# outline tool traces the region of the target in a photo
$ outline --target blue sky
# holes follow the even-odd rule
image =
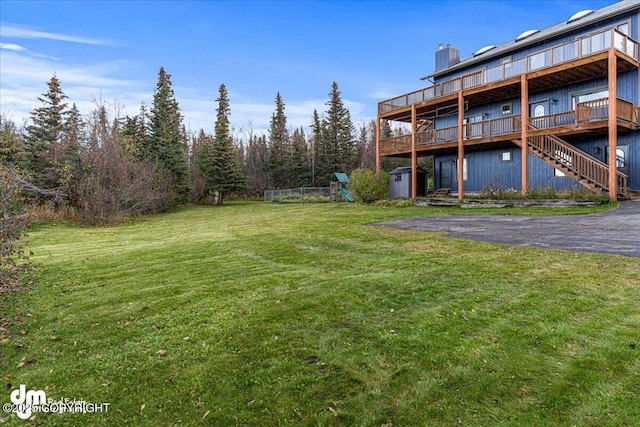
[[[323,113],[333,80],[338,83],[344,101],[355,123],[375,118],[378,101],[429,85],[418,78],[433,71],[435,53],[439,43],[451,43],[465,57],[486,45],[503,43],[530,29],[541,29],[565,20],[579,10],[600,8],[615,2],[611,0],[411,1],[100,1],[0,1],[0,113],[20,124],[38,104],[37,97],[46,91],[46,83],[55,72],[71,102],[75,102],[83,114],[87,114],[99,100],[121,115],[138,113],[141,102],[150,105],[160,65],[172,76],[173,88],[187,127],[194,132],[202,128],[212,132],[219,84],[225,83],[229,92],[232,125],[237,129],[260,131],[268,128],[277,91],[282,94],[289,126],[309,126],[314,108]]]

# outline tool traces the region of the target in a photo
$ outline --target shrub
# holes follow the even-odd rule
[[[527,199],[546,200],[551,200],[560,199],[557,190],[553,186],[549,185],[541,188],[540,187],[530,188],[527,192]]]
[[[27,223],[29,216],[26,211],[22,193],[24,189],[24,179],[10,167],[0,163],[0,294],[17,289],[20,284],[20,275],[25,269],[28,264],[17,262],[26,257],[18,242]]]
[[[367,203],[371,203],[388,197],[388,189],[389,175],[383,171],[374,172],[369,169],[357,169],[352,173],[350,178],[351,180],[350,188],[354,196],[358,202]]]
[[[175,196],[166,181],[159,173],[154,165],[141,162],[136,162],[128,158],[120,144],[109,141],[101,147],[96,147],[86,150],[83,154],[84,165],[90,165],[78,181],[75,209],[75,220],[85,225],[99,225],[117,222],[128,216],[155,213],[166,210]]]
[[[501,185],[497,188],[493,188],[489,186],[485,186],[482,192],[479,197],[483,199],[498,200],[514,200],[521,199],[522,197],[519,191],[511,188],[509,189],[504,189]]]

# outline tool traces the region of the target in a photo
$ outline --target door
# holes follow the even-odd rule
[[[463,139],[482,137],[482,129],[483,125],[482,121],[483,117],[481,114],[477,116],[473,116],[469,117],[463,119]]]
[[[628,145],[619,145],[616,149],[616,162],[617,170],[628,175],[629,173],[628,160],[627,156],[628,156]],[[605,163],[609,164],[608,163],[609,150],[606,146],[605,155]]]
[[[545,117],[549,114],[549,101],[540,101],[542,102],[530,103],[530,113],[531,123],[537,128],[545,128],[549,127],[547,121]]]
[[[440,188],[452,188],[452,163],[448,160],[446,161],[440,161]]]

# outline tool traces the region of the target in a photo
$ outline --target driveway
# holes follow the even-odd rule
[[[490,242],[532,246],[544,248],[552,248],[583,252],[597,252],[636,257],[640,257],[640,200],[623,202],[614,210],[587,215],[539,216],[481,215],[446,215],[385,222],[377,225],[406,229],[424,231],[446,232],[448,237]]]

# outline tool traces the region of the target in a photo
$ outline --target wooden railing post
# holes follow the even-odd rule
[[[608,83],[609,95],[608,118],[609,157],[608,161],[609,171],[609,199],[613,201],[617,199],[618,187],[616,154],[617,144],[617,57],[614,44],[612,39],[612,43],[609,49],[608,56]],[[613,31],[612,38],[613,40]]]
[[[462,89],[458,93],[458,166],[457,170],[458,186],[458,199],[461,200],[463,199],[464,185],[464,156],[463,133],[464,111],[464,98],[463,94]]]
[[[380,171],[381,167],[380,151],[381,135],[381,120],[379,116],[376,121],[376,171]]]
[[[523,197],[527,197],[528,179],[528,138],[527,134],[529,118],[528,84],[527,75],[522,73],[521,78],[521,193]]]
[[[412,107],[411,114],[412,131],[411,136],[411,165],[412,169],[411,174],[411,198],[416,200],[417,196],[417,164],[416,141],[417,122],[416,115],[416,108],[415,103]]]

